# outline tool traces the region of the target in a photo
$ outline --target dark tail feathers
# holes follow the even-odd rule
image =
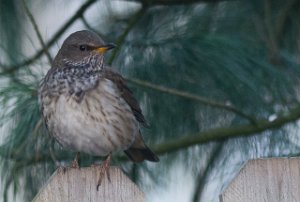
[[[129,148],[129,149],[124,151],[127,156],[134,162],[139,163],[137,162],[142,162],[144,160],[152,161],[153,162],[158,162],[159,160],[159,158],[147,147],[143,148]]]

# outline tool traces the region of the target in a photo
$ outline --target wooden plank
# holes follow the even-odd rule
[[[131,201],[135,202],[141,202],[145,201],[145,197],[143,192],[117,167],[110,167],[110,174],[111,182],[108,181],[107,177],[103,178],[102,183],[97,192],[96,187],[100,172],[100,166],[93,166],[91,167],[82,168],[78,169],[72,168],[66,168],[65,172],[63,169],[59,169],[55,172],[36,196],[33,201],[36,202],[81,202],[85,201],[92,202],[102,201],[109,202],[127,202]]]
[[[300,202],[300,158],[271,158],[269,159],[264,159],[250,160],[246,165],[240,172],[239,174],[231,183],[220,197],[220,202],[254,202]]]

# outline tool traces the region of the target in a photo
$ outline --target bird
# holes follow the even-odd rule
[[[102,162],[97,188],[100,186],[103,177],[106,173],[110,181],[109,169],[111,157],[113,152],[124,151],[131,161],[138,163],[147,160],[153,162],[158,162],[159,158],[145,143],[141,133],[141,127],[148,127],[148,124],[137,101],[132,92],[128,87],[124,78],[104,62],[104,54],[109,50],[115,48],[114,44],[105,42],[99,35],[92,31],[86,30],[81,30],[71,34],[66,38],[51,65],[50,69],[40,83],[38,91],[38,101],[42,117],[49,133],[62,147],[77,152],[76,156],[72,162],[71,167],[79,168],[78,161],[80,152],[95,156],[102,156],[107,158]]]

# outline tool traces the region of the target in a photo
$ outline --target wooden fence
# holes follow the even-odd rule
[[[229,185],[221,195],[220,202],[300,202],[300,158],[271,158],[269,159],[262,159],[252,160],[248,162],[233,181]],[[111,182],[105,177],[97,192],[96,186],[100,171],[100,167],[88,167],[78,169],[68,168],[64,171],[61,169],[55,172],[38,194],[33,201],[36,202],[69,202],[83,201],[94,202],[98,201],[113,202],[141,202],[145,201],[145,195],[118,167],[110,167],[110,172]]]
[[[144,202],[145,198],[144,194],[118,167],[110,167],[110,174],[111,182],[109,182],[107,178],[103,178],[101,185],[97,191],[96,187],[100,172],[100,166],[90,167],[77,169],[71,168],[62,169],[58,169],[47,182],[34,199],[33,202],[96,202],[100,201],[105,202]]]
[[[220,202],[300,202],[300,158],[270,158],[268,159],[262,159],[252,160],[248,162],[245,166],[240,172],[238,176],[231,182],[224,192],[220,197]]]

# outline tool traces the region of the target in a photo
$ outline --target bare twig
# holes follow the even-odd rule
[[[128,24],[128,25],[121,35],[118,38],[116,42],[117,47],[114,49],[108,61],[108,64],[111,65],[113,61],[121,49],[121,46],[124,42],[127,36],[130,31],[136,24],[141,18],[142,16],[145,12],[147,8],[148,7],[144,6],[134,15],[133,15]]]
[[[84,13],[92,4],[96,2],[96,0],[87,0],[73,15],[54,35],[45,45],[46,48],[50,48],[59,38],[77,19],[81,17]],[[1,64],[1,67],[6,70],[4,70],[0,73],[4,74],[7,73],[11,73],[15,71],[24,66],[28,65],[32,63],[38,59],[44,54],[44,50],[42,49],[38,51],[37,51],[35,55],[18,64],[14,65],[9,65]]]
[[[252,124],[256,124],[256,120],[252,117],[246,114],[233,106],[217,102],[200,96],[170,88],[154,84],[149,82],[131,78],[126,78],[127,80],[128,81],[134,84],[145,87],[157,90],[161,92],[162,92],[174,95],[179,96],[190,99],[195,100],[201,103],[212,107],[219,108],[229,111],[230,111],[246,119]]]
[[[35,20],[26,3],[25,0],[22,1],[27,15],[29,18],[32,24],[37,35],[39,41],[42,47],[42,50],[46,55],[48,59],[50,65],[52,62],[52,58],[43,40],[40,32]]]

